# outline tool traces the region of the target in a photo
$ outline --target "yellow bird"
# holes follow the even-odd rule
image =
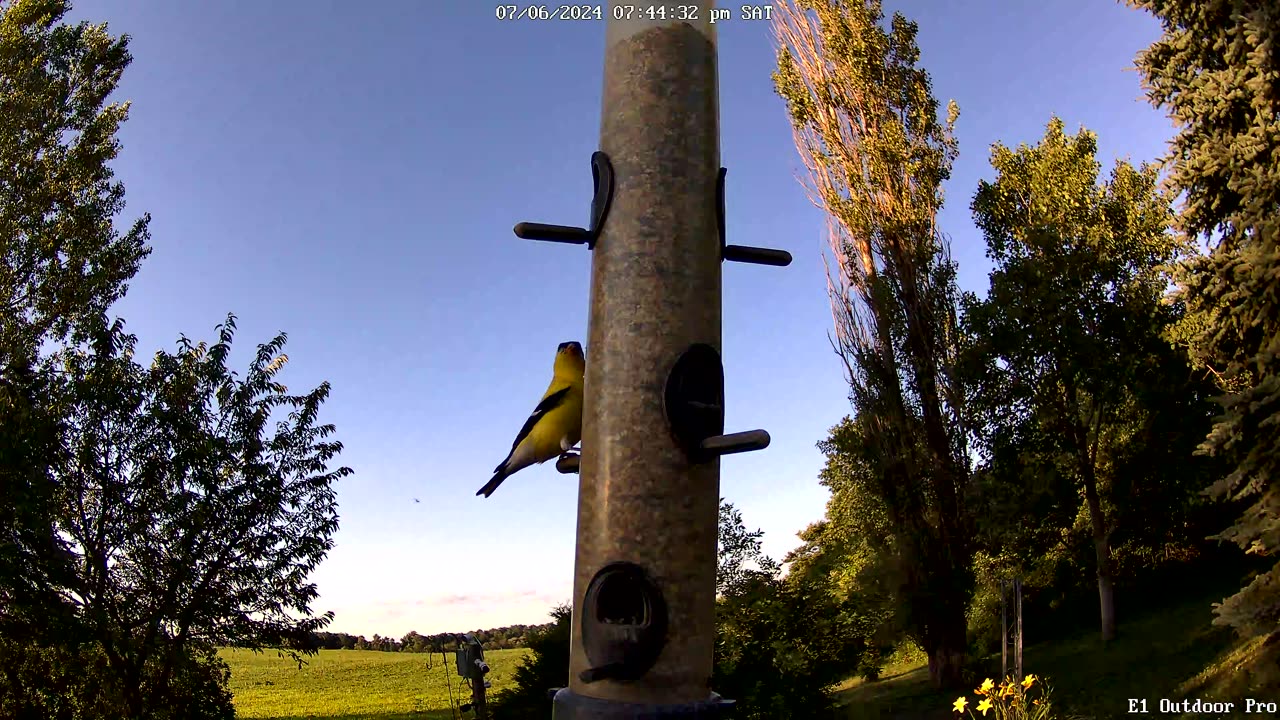
[[[575,446],[581,439],[585,359],[582,347],[578,342],[567,342],[559,344],[553,367],[553,378],[545,394],[518,434],[507,457],[495,469],[495,475],[475,494],[489,497],[506,478],[525,467],[557,457]]]

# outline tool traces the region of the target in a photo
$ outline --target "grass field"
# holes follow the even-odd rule
[[[231,686],[238,717],[283,720],[310,718],[333,720],[442,720],[450,717],[450,685],[455,705],[469,700],[469,691],[462,687],[449,652],[447,669],[441,655],[349,650],[322,650],[300,670],[296,663],[271,651],[256,653],[246,650],[223,649],[220,654],[231,666]],[[486,651],[485,660],[490,666],[491,693],[512,685],[511,676],[527,649]]]
[[[1211,604],[1225,595],[1219,592],[1154,612],[1119,626],[1119,638],[1105,651],[1095,631],[1064,642],[1024,647],[1024,671],[1047,678],[1054,689],[1054,705],[1065,717],[1107,719],[1127,716],[1127,698],[1146,698],[1153,712],[1160,699],[1199,699],[1236,702],[1239,711],[1245,698],[1273,701],[1280,697],[1280,642],[1240,641],[1229,630],[1211,626]],[[837,696],[849,720],[943,720],[956,717],[949,708],[957,693],[936,693],[930,689],[926,668],[919,660],[886,669],[880,682],[850,681]],[[985,676],[998,677],[1001,666],[998,654],[985,662]],[[1205,720],[1219,716],[1167,714],[1163,717]]]
[[[1147,698],[1153,710],[1160,698],[1242,701],[1247,697],[1268,701],[1280,698],[1280,642],[1239,641],[1227,630],[1211,627],[1210,603],[1223,597],[1220,592],[1150,613],[1146,616],[1120,625],[1120,638],[1104,651],[1094,631],[1069,641],[1028,646],[1024,652],[1025,671],[1048,678],[1054,688],[1055,707],[1066,712],[1058,718],[1116,718],[1126,715],[1126,698]],[[441,720],[451,718],[449,688],[441,655],[325,650],[302,669],[271,652],[225,650],[221,653],[232,667],[231,684],[239,717],[284,720],[312,718],[331,720]],[[847,720],[945,720],[956,717],[949,709],[956,693],[932,693],[921,657],[909,657],[886,669],[882,680],[873,683],[849,682],[837,694]],[[527,650],[487,651],[492,692],[511,686],[512,673]],[[999,656],[986,660],[985,675],[999,675]],[[461,703],[457,675],[450,665],[448,678],[454,685],[454,702]]]

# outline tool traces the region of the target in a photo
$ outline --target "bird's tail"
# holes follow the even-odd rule
[[[478,496],[489,497],[501,484],[509,475],[507,468],[507,464],[505,461],[496,468],[494,476],[475,494]]]

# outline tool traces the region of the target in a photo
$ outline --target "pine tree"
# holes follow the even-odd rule
[[[1234,469],[1210,488],[1212,496],[1256,499],[1234,525],[1217,536],[1255,554],[1267,556],[1280,550],[1280,299],[1280,7],[1272,0],[1130,0],[1131,5],[1151,11],[1163,24],[1164,35],[1137,58],[1152,103],[1169,111],[1179,130],[1172,143],[1170,184],[1186,196],[1178,227],[1187,237],[1211,240],[1209,252],[1184,266],[1182,282],[1189,309],[1205,319],[1193,344],[1199,362],[1218,377],[1224,393],[1220,399],[1224,411],[1200,450],[1224,456]],[[1280,624],[1280,567],[1278,563],[1218,606],[1216,624],[1231,625],[1247,635],[1275,632]]]

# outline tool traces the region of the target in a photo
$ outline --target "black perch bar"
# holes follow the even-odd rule
[[[782,267],[788,266],[792,261],[792,257],[789,252],[781,250],[735,245],[728,245],[723,248],[723,260],[739,262]]]
[[[593,249],[607,217],[613,197],[614,177],[612,165],[607,155],[601,151],[595,151],[591,157],[593,184],[593,193],[589,228],[528,222],[522,222],[515,225],[513,230],[516,236],[523,239],[573,244],[586,244],[589,249]]]
[[[574,474],[579,472],[580,455],[576,453],[565,453],[558,458],[556,464],[556,469],[562,474]]]
[[[592,237],[590,231],[584,228],[527,222],[522,222],[514,225],[514,233],[522,239],[546,241],[573,244],[590,244]]]
[[[514,226],[514,234],[522,239],[574,244],[584,244],[593,249],[607,216],[611,204],[614,186],[613,168],[607,155],[599,150],[592,155],[591,162],[594,188],[589,228],[522,221]],[[717,181],[717,221],[723,260],[780,267],[788,266],[792,261],[792,255],[788,251],[766,248],[726,244],[725,209],[725,180],[728,168],[719,169]]]
[[[782,267],[788,266],[792,261],[792,256],[788,251],[739,245],[726,245],[726,215],[725,204],[727,168],[721,167],[718,172],[716,189],[717,219],[722,260]]]
[[[699,443],[707,457],[713,457],[760,450],[767,448],[772,439],[766,430],[753,430],[709,437]],[[557,458],[556,469],[562,474],[574,474],[579,473],[580,455],[576,453],[566,453]]]
[[[709,437],[702,441],[700,446],[703,451],[714,456],[721,456],[731,454],[761,450],[767,448],[771,441],[769,433],[761,429],[753,430]]]

